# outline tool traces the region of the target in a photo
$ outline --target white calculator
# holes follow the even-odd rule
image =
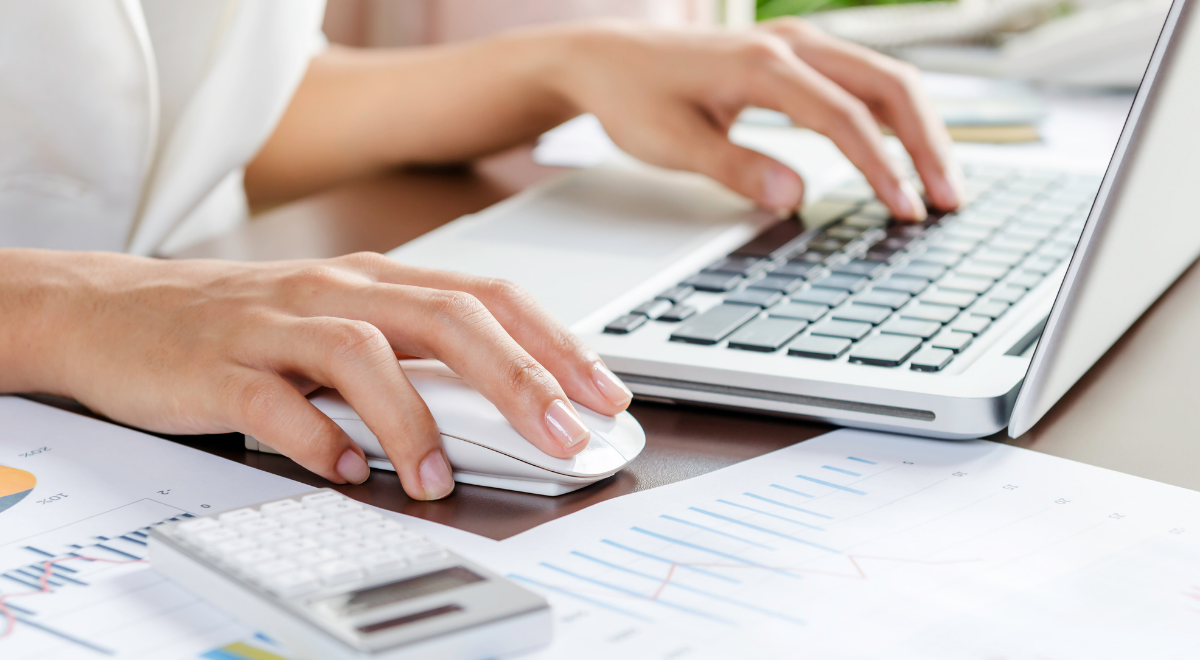
[[[552,627],[549,605],[543,598],[440,547],[425,538],[331,490],[323,490],[222,513],[159,525],[151,530],[149,548],[152,566],[174,581],[307,658],[368,658],[380,660],[419,658],[478,660],[516,653],[549,644]]]

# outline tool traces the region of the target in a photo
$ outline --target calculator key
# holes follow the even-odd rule
[[[327,585],[337,585],[362,579],[364,572],[358,564],[347,560],[340,559],[326,562],[314,567],[316,573],[321,582]]]
[[[308,593],[318,588],[320,584],[315,573],[308,570],[299,570],[292,572],[288,572],[275,575],[264,581],[264,585],[273,592],[284,598],[294,597]]]
[[[356,532],[347,530],[336,530],[322,533],[316,536],[315,540],[327,547],[334,547],[347,543],[361,540],[362,536]]]
[[[760,313],[760,308],[750,305],[722,304],[714,307],[685,322],[671,334],[671,340],[689,343],[708,345],[716,344]]]
[[[305,552],[293,554],[291,557],[294,561],[306,566],[314,566],[331,561],[339,559],[340,555],[332,549],[322,547]]]
[[[810,334],[825,336],[840,337],[857,341],[869,333],[873,326],[868,323],[845,321],[827,319],[814,325]]]
[[[854,259],[833,269],[837,273],[874,278],[887,266],[886,262],[858,259]]]
[[[764,259],[752,256],[730,255],[705,268],[704,272],[715,272],[736,274],[747,277],[756,273],[764,268],[769,262]]]
[[[304,496],[301,499],[301,503],[308,507],[319,508],[325,505],[344,501],[347,499],[337,493],[329,492],[323,492]]]
[[[921,301],[933,304],[954,306],[960,309],[966,308],[976,301],[978,297],[977,294],[965,291],[957,291],[937,288],[926,292],[920,297]]]
[[[1027,289],[1017,286],[1004,286],[990,293],[990,300],[1000,301],[1011,304],[1020,300],[1026,294]]]
[[[994,285],[993,280],[977,277],[973,277],[951,273],[950,275],[938,281],[938,288],[965,291],[977,294],[984,293]]]
[[[264,546],[273,546],[288,541],[300,538],[300,536],[295,530],[285,528],[266,531],[253,537],[256,542]]]
[[[221,514],[217,517],[222,524],[233,525],[253,520],[259,520],[262,516],[257,510],[245,508],[247,509],[239,509]]]
[[[935,348],[950,350],[956,353],[962,351],[973,341],[974,337],[972,333],[948,329],[940,333],[934,339],[930,345]]]
[[[938,348],[923,348],[917,355],[913,357],[910,367],[913,371],[932,372],[941,371],[950,363],[954,356],[953,352],[949,350]]]
[[[345,557],[357,557],[362,555],[380,551],[384,549],[384,545],[376,541],[366,540],[359,540],[340,545],[333,549]]]
[[[684,285],[677,285],[666,290],[657,295],[656,298],[666,300],[676,304],[682,302],[693,294],[695,291],[694,287]]]
[[[821,272],[821,268],[820,264],[800,261],[789,261],[771,271],[771,275],[787,276],[804,278],[808,278]]]
[[[869,323],[873,325],[878,324],[890,316],[892,312],[891,308],[851,303],[833,311],[830,318],[846,321],[853,321]]]
[[[970,311],[974,315],[981,316],[991,319],[995,319],[1004,314],[1009,309],[1009,304],[1001,301],[986,301],[973,306]]]
[[[381,520],[363,525],[356,528],[358,532],[369,538],[395,532],[402,532],[406,530],[401,524],[391,520],[381,519]]]
[[[442,559],[448,555],[444,549],[429,543],[408,544],[400,549],[406,559],[411,563],[417,563],[428,562]]]
[[[950,321],[959,314],[960,310],[958,307],[923,303],[918,303],[901,311],[901,317],[906,318],[933,321],[944,324]]]
[[[676,304],[659,316],[657,320],[663,322],[681,322],[693,316],[696,312],[696,308],[688,305]]]
[[[609,323],[604,329],[604,333],[615,334],[627,334],[640,327],[647,321],[647,317],[639,314],[629,314],[620,317]]]
[[[856,292],[862,289],[869,280],[862,276],[834,273],[813,281],[813,287],[821,287],[825,288],[838,289],[851,292]]]
[[[260,519],[249,521],[236,526],[235,529],[241,534],[245,536],[253,536],[265,532],[279,529],[283,526],[278,521],[260,518]]]
[[[303,509],[303,505],[296,501],[291,499],[286,499],[261,505],[259,508],[261,514],[268,517],[275,517],[291,511],[295,511]]]
[[[921,278],[910,277],[899,275],[893,275],[876,284],[874,288],[878,289],[898,291],[914,295],[919,293],[929,286],[929,281]]]
[[[344,514],[362,511],[363,507],[355,502],[343,501],[321,507],[317,510],[326,517],[335,518]]]
[[[180,523],[176,528],[177,533],[185,537],[193,537],[199,533],[209,530],[218,529],[222,526],[213,518],[199,518]]]
[[[340,525],[332,520],[324,519],[316,519],[296,526],[296,529],[302,534],[310,536],[327,532],[335,531],[341,529]]]
[[[360,562],[368,573],[373,575],[391,572],[402,569],[407,565],[407,561],[401,555],[391,552],[382,551],[364,555],[358,558]]]
[[[724,302],[737,305],[751,305],[760,307],[768,307],[774,304],[783,298],[783,294],[777,291],[749,288],[734,293],[726,297]]]
[[[377,513],[369,511],[358,511],[338,518],[338,522],[345,527],[358,529],[362,525],[377,522],[382,520],[382,516]]]
[[[322,549],[321,545],[310,538],[294,538],[296,539],[287,540],[274,544],[274,550],[282,555],[291,555],[310,552],[316,550]]]
[[[293,526],[320,519],[321,515],[316,511],[309,509],[302,509],[287,512],[280,514],[277,519],[286,525]]]
[[[849,361],[858,364],[877,366],[892,367],[900,365],[920,347],[922,341],[919,337],[890,334],[878,334],[858,343],[850,352]]]
[[[830,360],[835,359],[844,353],[853,343],[848,339],[832,337],[806,335],[798,338],[788,345],[788,355],[809,358]]]
[[[809,324],[805,321],[779,318],[760,318],[743,327],[731,336],[728,344],[728,348],[763,352],[771,352],[776,351],[798,334]]]
[[[714,273],[704,272],[692,276],[681,283],[683,285],[690,286],[699,291],[718,292],[725,292],[730,290],[737,286],[743,279],[740,275],[721,273]]]
[[[229,528],[217,527],[218,528],[204,530],[195,534],[191,537],[194,543],[203,546],[212,546],[217,544],[235,539],[240,538],[236,532]]]
[[[859,304],[886,307],[890,309],[897,309],[907,303],[912,297],[908,294],[903,292],[878,289],[872,289],[859,294],[855,297],[854,302]]]
[[[750,283],[749,286],[754,289],[762,289],[780,292],[785,294],[790,293],[800,287],[803,283],[803,279],[796,277],[790,277],[773,273],[767,276]]]
[[[931,337],[941,329],[942,325],[938,322],[913,319],[895,318],[881,326],[880,331],[883,333],[912,336],[927,339]]]
[[[645,302],[633,309],[630,313],[644,316],[652,320],[656,319],[663,313],[669,309],[672,305],[670,301],[659,299],[654,299]]]
[[[406,530],[401,531],[397,531],[381,535],[378,538],[379,541],[390,547],[399,547],[413,542],[422,540],[423,537],[413,532]]]
[[[823,305],[818,305],[806,303],[789,302],[775,307],[769,310],[769,316],[776,318],[783,318],[807,321],[816,321],[826,314],[829,308]]]
[[[252,567],[251,573],[256,579],[263,580],[285,573],[289,573],[297,571],[300,567],[297,563],[285,558],[277,558],[273,560],[260,563]]]
[[[258,544],[250,540],[241,537],[217,543],[212,545],[212,549],[215,553],[227,556],[230,556],[258,548]]]
[[[977,335],[983,332],[991,323],[991,319],[981,316],[962,315],[950,325],[952,330],[969,333],[973,335]]]
[[[819,287],[813,287],[795,293],[790,296],[789,300],[793,302],[806,303],[831,307],[840,304],[848,298],[849,294],[844,290]]]
[[[259,547],[235,554],[231,557],[232,561],[237,564],[246,567],[279,559],[279,557],[275,552]]]
[[[946,271],[947,267],[937,264],[919,262],[921,263],[911,263],[897,270],[895,274],[903,276],[919,278],[931,281],[935,280],[942,276]]]

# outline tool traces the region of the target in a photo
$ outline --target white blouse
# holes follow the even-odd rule
[[[320,29],[325,0],[38,0],[0,3],[0,246],[119,251],[148,255],[170,252],[229,229],[247,217],[241,170],[268,138],[295,91],[312,56],[327,45]]]

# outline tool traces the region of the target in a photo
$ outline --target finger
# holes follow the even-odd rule
[[[265,367],[285,375],[304,378],[339,391],[377,438],[399,476],[405,492],[415,499],[427,500],[444,498],[453,490],[454,482],[441,443],[437,427],[427,407],[401,370],[391,347],[384,334],[367,322],[329,317],[315,317],[289,320],[266,336],[250,339],[255,352]]]
[[[379,329],[392,351],[441,360],[496,406],[518,432],[545,453],[560,458],[570,457],[585,448],[591,433],[552,374],[515,341],[477,298],[465,292],[379,283],[345,287],[337,294],[320,296],[320,313],[336,317],[360,319]],[[393,354],[392,365],[398,367]]]
[[[951,140],[943,122],[921,87],[919,69],[864,47],[837,39],[799,20],[780,23],[780,28],[797,55],[818,71],[869,105],[895,133],[907,150],[933,204],[942,210],[952,210],[962,203],[964,190],[962,173],[953,156]]]
[[[626,409],[632,399],[632,393],[587,344],[549,313],[527,290],[506,280],[408,266],[377,255],[364,254],[348,257],[355,267],[380,282],[424,287],[448,291],[462,291],[473,295],[483,303],[506,332],[539,363],[549,370],[570,399],[602,414],[614,415]]]
[[[335,483],[363,483],[370,475],[364,454],[336,424],[318,410],[290,384],[277,375],[246,368],[227,380],[223,388],[225,408],[228,412],[227,423],[231,427],[247,434],[289,457],[305,468]]]
[[[925,208],[915,190],[886,152],[882,135],[869,110],[862,102],[805,63],[789,53],[758,58],[747,77],[749,103],[785,113],[798,125],[810,128],[830,138],[843,153],[864,175],[882,202],[887,205],[895,217],[905,220],[923,220],[926,215]]]

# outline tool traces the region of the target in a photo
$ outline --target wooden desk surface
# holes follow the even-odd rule
[[[1200,491],[1200,418],[1193,409],[1200,390],[1200,352],[1196,348],[1200,318],[1200,267],[1193,266],[1031,432],[1014,441],[1000,434],[993,438],[1047,453]],[[466,213],[478,211],[560,171],[533,164],[528,149],[518,149],[485,160],[470,168],[429,172],[397,172],[353,183],[259,214],[251,223],[215,240],[173,256],[258,260],[336,256],[362,250],[386,251]],[[620,475],[563,497],[551,498],[459,484],[450,499],[431,503],[412,501],[404,495],[394,474],[377,470],[363,485],[337,488],[356,499],[500,540],[607,498],[670,483],[706,473],[826,432],[830,426],[805,421],[687,407],[635,402],[630,409],[647,431],[646,451]],[[179,437],[177,441],[316,486],[331,485],[283,457],[244,451],[240,435]]]

